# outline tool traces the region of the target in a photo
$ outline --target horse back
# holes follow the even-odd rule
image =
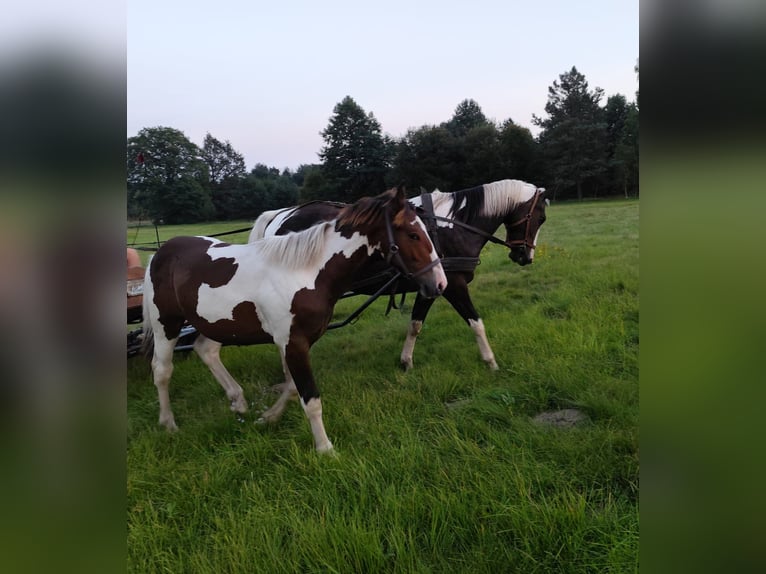
[[[343,207],[342,204],[323,202],[311,202],[295,209],[293,213],[282,222],[278,229],[274,231],[274,235],[284,235],[291,232],[301,231],[320,223],[335,220]]]

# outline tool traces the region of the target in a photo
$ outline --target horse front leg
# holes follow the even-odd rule
[[[423,297],[418,293],[414,302],[410,322],[400,358],[402,368],[406,371],[413,367],[413,353],[416,340],[422,329],[423,324],[430,308],[436,299]]]
[[[467,282],[462,278],[450,278],[448,286],[443,295],[466,322],[470,326],[473,331],[483,360],[492,370],[497,370],[498,366],[491,348],[487,339],[485,328],[482,320],[473,305],[468,289]]]
[[[311,370],[309,356],[310,344],[306,341],[297,341],[292,338],[285,349],[285,361],[295,383],[306,416],[311,428],[315,444],[316,451],[320,453],[327,453],[333,451],[333,446],[325,431],[322,415],[322,402]]]

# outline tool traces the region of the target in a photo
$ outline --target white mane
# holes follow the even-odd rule
[[[443,193],[437,188],[430,194],[433,206],[435,212],[439,211],[439,208],[448,203],[451,203],[452,199],[452,194],[448,193]]]
[[[519,180],[514,180],[506,179],[484,185],[484,208],[481,214],[489,216],[501,215],[507,213],[514,207],[531,199],[534,195],[537,189],[535,185]]]
[[[271,236],[258,239],[250,244],[266,259],[271,263],[283,266],[292,269],[300,269],[311,268],[317,264],[325,248],[327,241],[327,231],[334,226],[335,221],[319,223],[303,231],[289,233],[285,235]]]

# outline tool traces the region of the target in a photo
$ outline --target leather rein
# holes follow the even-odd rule
[[[540,191],[536,191],[533,197],[531,206],[527,214],[523,217],[507,226],[507,228],[512,228],[522,224],[526,224],[524,239],[506,241],[499,239],[492,234],[471,225],[449,217],[439,216],[434,213],[433,204],[430,193],[421,194],[421,203],[425,212],[422,218],[428,220],[429,233],[437,249],[437,253],[441,255],[441,250],[438,245],[437,233],[438,227],[430,222],[443,221],[464,228],[484,238],[493,243],[505,246],[510,249],[516,246],[525,246],[530,249],[535,249],[536,245],[531,236],[531,227],[532,215],[539,200],[542,194]]]

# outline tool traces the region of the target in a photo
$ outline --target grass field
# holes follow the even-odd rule
[[[415,368],[406,374],[397,367],[409,315],[395,311],[384,317],[385,301],[377,301],[354,324],[326,334],[312,349],[312,366],[322,394],[326,429],[338,453],[337,459],[315,455],[309,426],[299,406],[291,402],[278,425],[262,428],[253,422],[276,397],[267,388],[283,380],[275,346],[224,348],[221,357],[253,405],[243,421],[231,414],[224,393],[196,355],[177,354],[170,395],[180,432],[171,435],[156,424],[159,410],[148,363],[139,357],[128,361],[128,427],[127,466],[128,571],[141,573],[330,572],[485,572],[634,572],[638,570],[638,352],[639,348],[638,247],[638,200],[559,204],[549,208],[534,265],[521,268],[509,261],[506,249],[488,244],[471,288],[501,369],[493,373],[482,362],[472,332],[444,300],[435,303],[414,351]],[[544,427],[531,420],[537,413],[575,407],[588,415],[588,421],[573,428]],[[160,229],[163,239],[179,233],[211,233],[244,227],[247,221]],[[362,302],[356,298],[339,302],[335,313],[340,318]]]

